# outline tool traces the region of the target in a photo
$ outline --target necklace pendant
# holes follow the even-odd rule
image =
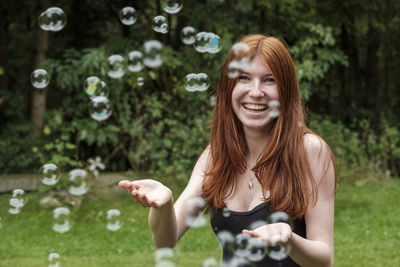
[[[251,181],[253,180],[249,181],[249,188],[252,189],[253,187],[253,181]]]

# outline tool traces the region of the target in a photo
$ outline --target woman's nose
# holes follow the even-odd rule
[[[256,83],[252,83],[250,88],[249,95],[249,96],[254,97],[262,97],[264,96],[264,92],[261,90],[260,85],[259,83],[255,82]]]

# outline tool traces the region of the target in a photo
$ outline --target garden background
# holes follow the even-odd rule
[[[1,0],[0,5],[0,169],[1,179],[16,179],[28,174],[36,180],[40,169],[45,163],[55,163],[64,174],[56,189],[62,189],[68,182],[68,171],[77,168],[88,169],[98,156],[105,167],[98,177],[91,180],[95,185],[104,173],[116,173],[108,176],[135,179],[149,176],[172,186],[176,198],[186,183],[195,161],[207,143],[214,95],[220,66],[235,41],[244,34],[257,33],[281,37],[285,40],[295,61],[302,94],[308,113],[307,125],[327,141],[336,156],[338,183],[335,218],[336,266],[399,266],[400,258],[389,251],[400,244],[399,192],[400,145],[400,2],[396,0],[250,0],[185,0],[182,10],[175,15],[164,12],[161,0],[139,1],[105,0]],[[40,185],[28,192],[29,200],[20,215],[12,215],[7,212],[9,193],[6,189],[0,197],[0,266],[43,266],[52,250],[60,251],[65,266],[144,266],[153,266],[152,245],[146,223],[147,212],[131,202],[128,196],[111,187],[106,190],[93,190],[81,198],[81,208],[75,211],[76,223],[70,232],[61,235],[45,228],[52,210],[38,207],[38,199],[50,188]],[[163,63],[159,68],[144,68],[139,72],[126,72],[122,78],[114,79],[107,76],[107,58],[114,54],[126,55],[133,50],[143,51],[143,43],[149,40],[159,40],[163,45],[162,53]],[[220,247],[209,228],[193,230],[184,238],[175,255],[178,266],[199,265],[207,256],[220,257]],[[92,119],[88,110],[89,100],[83,89],[85,78],[94,75],[108,83],[112,116],[103,122]],[[201,53],[181,41],[181,29],[191,25],[198,31],[212,32],[220,36],[221,49],[217,54]],[[38,25],[38,15],[50,6],[61,7],[68,16],[65,28],[57,32],[44,32]],[[106,208],[119,207],[126,221],[120,231],[112,233],[101,227]],[[210,77],[210,88],[204,92],[190,92],[185,89],[184,79],[187,74],[204,72]],[[35,89],[30,82],[30,74],[36,68],[45,68],[51,75],[50,85],[43,89]],[[124,6],[133,6],[137,12],[137,20],[131,27],[120,23],[119,12]],[[169,31],[165,34],[154,32],[151,21],[158,14],[168,19]],[[139,76],[143,78],[144,84],[138,83]]]

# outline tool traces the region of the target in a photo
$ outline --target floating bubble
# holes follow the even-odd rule
[[[210,34],[209,39],[208,48],[207,52],[213,54],[217,53],[221,50],[220,41],[220,37],[217,35],[213,33],[208,33]]]
[[[69,208],[65,207],[57,207],[57,208],[53,210],[53,224],[52,229],[56,232],[61,233],[65,233],[69,231],[72,227],[72,225],[70,221],[70,216],[71,212]]]
[[[246,257],[249,253],[249,241],[251,237],[250,235],[242,234],[244,233],[240,233],[235,236],[234,250],[236,255],[242,257]]]
[[[140,88],[141,87],[144,85],[144,78],[142,77],[138,77],[137,80],[137,84]]]
[[[221,48],[220,45],[220,37],[217,35],[213,33],[205,32],[200,32],[196,34],[195,38],[194,47],[198,52],[202,53],[206,53],[206,52],[214,54],[215,53],[219,52]]]
[[[220,230],[222,231],[217,232],[217,237],[219,240],[223,249],[224,253],[224,258],[227,259],[234,257],[235,249],[235,238],[231,232],[224,230]]]
[[[42,69],[35,69],[31,74],[31,83],[35,88],[42,89],[48,86],[48,85],[50,81],[50,75],[46,70]]]
[[[279,211],[271,214],[267,221],[268,224],[279,223],[285,223],[289,225],[292,230],[294,229],[293,226],[294,228],[293,222],[291,218],[286,212]],[[290,252],[291,247],[289,246],[286,247],[286,251],[283,247],[279,246],[272,246],[268,247],[268,256],[272,259],[279,261],[284,259],[287,258],[288,254],[286,254]]]
[[[201,227],[207,224],[207,220],[205,216],[202,212],[206,205],[206,202],[200,197],[196,197],[191,199],[190,199],[187,204],[189,216],[186,219],[186,225],[190,227],[195,227],[193,228]]]
[[[191,45],[195,43],[195,38],[196,30],[194,27],[190,26],[185,26],[181,31],[181,39],[183,43],[187,45]]]
[[[197,89],[197,74],[193,73],[191,73],[185,76],[185,87],[187,91],[192,92],[196,91]]]
[[[209,78],[207,74],[203,73],[198,73],[197,76],[198,83],[197,86],[197,90],[200,91],[205,91],[209,88],[210,84]]]
[[[153,30],[160,33],[165,34],[168,32],[169,28],[167,20],[164,16],[159,15],[159,16],[154,17],[153,22]]]
[[[22,189],[15,189],[12,192],[11,197],[9,200],[10,209],[8,210],[10,214],[15,214],[13,215],[20,213],[26,202],[25,197],[25,191]]]
[[[207,52],[208,48],[209,38],[210,40],[210,34],[206,32],[200,32],[196,34],[195,39],[194,47],[198,52],[203,53]]]
[[[60,266],[60,262],[59,261],[60,257],[59,253],[55,252],[48,254],[48,260],[49,264],[48,267],[58,267]]]
[[[107,211],[107,223],[106,228],[111,231],[116,231],[120,229],[122,225],[121,226],[120,218],[121,212],[117,209],[111,209]]]
[[[142,64],[142,56],[143,58],[142,52],[134,50],[136,51],[131,51],[128,55],[128,70],[132,72],[137,72],[141,71],[143,67]]]
[[[75,196],[80,196],[86,194],[89,188],[87,178],[87,173],[85,170],[81,169],[75,169],[69,172],[69,177],[70,185],[68,189],[69,193]]]
[[[161,56],[161,52],[163,47],[161,43],[157,40],[149,40],[144,43],[144,52],[145,56],[143,60],[144,65],[150,68],[155,68],[160,67],[163,63],[162,57]]]
[[[135,9],[132,7],[129,6],[122,8],[119,14],[120,21],[125,25],[127,25],[129,26],[134,24],[137,20],[137,13]]]
[[[231,213],[231,212],[228,207],[225,206],[222,210],[222,215],[225,217],[230,217]]]
[[[155,251],[154,256],[156,262],[159,262],[165,260],[165,258],[171,259],[170,258],[174,257],[174,252],[171,248],[165,247],[164,248],[160,248]]]
[[[223,263],[223,267],[256,267],[256,265],[248,260],[247,258],[238,257],[234,257],[229,261],[224,264]]]
[[[85,93],[90,97],[88,98],[93,98],[99,96],[107,97],[109,92],[109,89],[106,83],[95,76],[90,76],[84,81],[83,86]]]
[[[57,7],[50,7],[45,11],[41,13],[38,19],[39,25],[43,30],[48,31],[52,31],[54,32],[62,30],[65,26],[67,21],[66,16],[66,15],[62,9]]]
[[[248,242],[247,251],[248,249],[247,257],[250,261],[255,262],[261,261],[267,254],[268,252],[267,246],[266,242],[258,238],[253,237],[249,239],[248,238]]]
[[[196,74],[195,73],[191,73],[185,76],[185,86],[186,90],[190,92],[199,91],[204,91],[208,89],[210,85],[209,79],[208,75],[204,73],[200,73]]]
[[[276,100],[272,100],[268,102],[268,116],[271,118],[277,118],[280,114],[280,102]]]
[[[206,267],[219,267],[221,266],[219,262],[214,258],[212,257],[208,257],[210,258],[207,258],[203,260],[203,265],[201,266]]]
[[[89,107],[89,111],[91,115],[92,118],[98,121],[102,121],[107,119],[111,116],[112,112],[109,100],[107,97],[99,96],[92,98]]]
[[[232,60],[228,65],[228,71],[227,76],[232,79],[238,78],[241,72],[245,72],[248,70],[250,62],[250,59],[246,57],[245,57],[238,60]]]
[[[122,77],[125,73],[125,59],[120,55],[116,54],[109,56],[107,61],[108,65],[108,71],[107,73],[110,78],[117,79]]]
[[[216,102],[216,95],[215,97],[214,95],[210,97],[210,106],[213,107],[215,106]]]
[[[59,181],[60,177],[60,172],[58,168],[55,164],[49,163],[44,165],[43,165],[40,170],[40,178],[42,183],[46,185],[54,185]]]
[[[236,55],[240,55],[243,52],[247,52],[251,49],[250,48],[247,44],[242,42],[237,42],[239,43],[235,43],[232,47],[231,50],[233,50],[233,51]]]
[[[164,11],[170,14],[175,14],[179,12],[182,9],[183,5],[183,0],[162,0],[161,4]]]

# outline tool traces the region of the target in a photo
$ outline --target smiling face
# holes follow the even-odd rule
[[[247,69],[240,74],[232,93],[232,107],[235,114],[242,124],[245,131],[251,130],[254,131],[267,131],[273,121],[279,113],[279,94],[276,82],[270,70],[257,55],[250,63]]]

